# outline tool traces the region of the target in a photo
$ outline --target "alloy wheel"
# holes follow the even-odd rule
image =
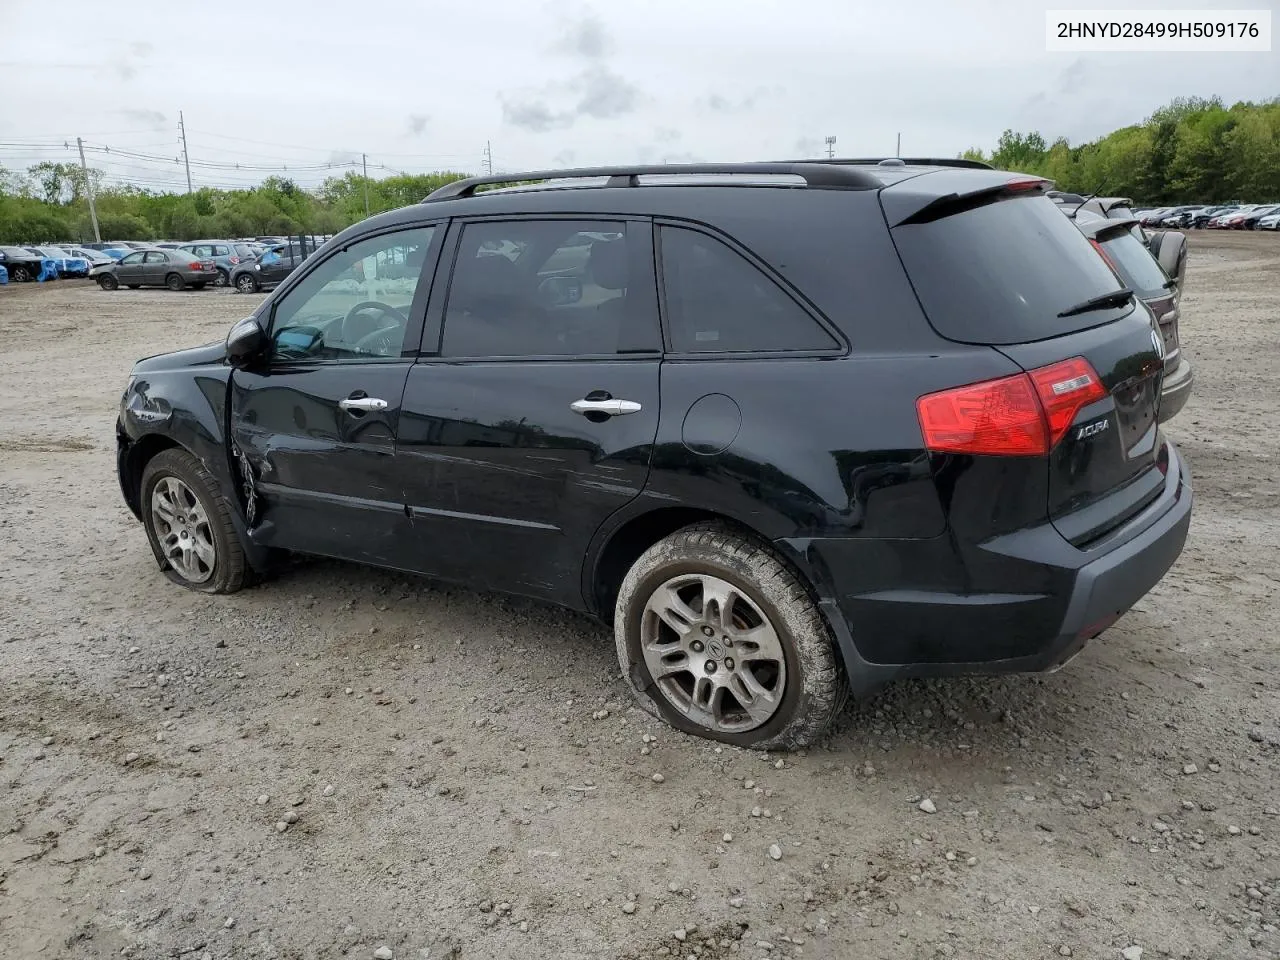
[[[203,506],[187,484],[175,476],[170,475],[159,480],[152,491],[151,510],[156,536],[166,559],[177,574],[190,583],[203,583],[212,576],[216,560],[216,549],[208,517]]]
[[[767,615],[742,590],[726,580],[703,574],[686,574],[669,579],[654,590],[643,610],[640,641],[645,663],[657,689],[672,706],[701,727],[721,733],[741,733],[766,724],[782,705],[788,673],[782,643]]]

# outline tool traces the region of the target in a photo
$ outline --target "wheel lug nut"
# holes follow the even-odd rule
[[[734,660],[731,658],[726,658],[724,662],[726,670],[734,670]]]
[[[711,674],[715,672],[717,668],[717,664],[713,660],[708,660],[705,664],[705,669],[708,674]]]
[[[733,645],[731,638],[727,636],[721,638],[726,647],[732,647]]]
[[[691,643],[692,650],[699,653],[703,651],[704,647],[701,641],[696,640]]]
[[[703,635],[709,637],[714,634],[714,630],[708,625],[704,625],[701,629]]]

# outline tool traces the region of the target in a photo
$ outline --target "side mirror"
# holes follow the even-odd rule
[[[248,317],[236,323],[227,335],[225,346],[226,359],[233,367],[245,367],[264,352],[268,342],[267,335],[255,317]]]

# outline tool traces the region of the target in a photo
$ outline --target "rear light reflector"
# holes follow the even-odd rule
[[[1021,374],[928,394],[917,399],[917,412],[927,450],[935,452],[977,455],[1044,456],[1065,436],[1081,408],[1106,397],[1106,391],[1087,359],[1078,357]]]
[[[1009,191],[1019,192],[1028,191],[1039,189],[1045,186],[1047,182],[1043,179],[1039,178],[1029,179],[1013,180],[1006,183],[1004,188]]]

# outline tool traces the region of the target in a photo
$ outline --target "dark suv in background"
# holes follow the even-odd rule
[[[791,748],[817,737],[845,699],[900,676],[1043,670],[1061,666],[1159,581],[1183,548],[1193,502],[1186,465],[1159,427],[1164,347],[1153,315],[1046,196],[1044,180],[967,165],[888,161],[633,167],[523,173],[452,182],[418,204],[361,221],[311,256],[220,343],[139,361],[119,403],[118,470],[123,494],[169,579],[205,593],[234,592],[289,552],[330,556],[527,596],[589,612],[612,624],[621,674],[641,705],[683,730],[749,747]]]

